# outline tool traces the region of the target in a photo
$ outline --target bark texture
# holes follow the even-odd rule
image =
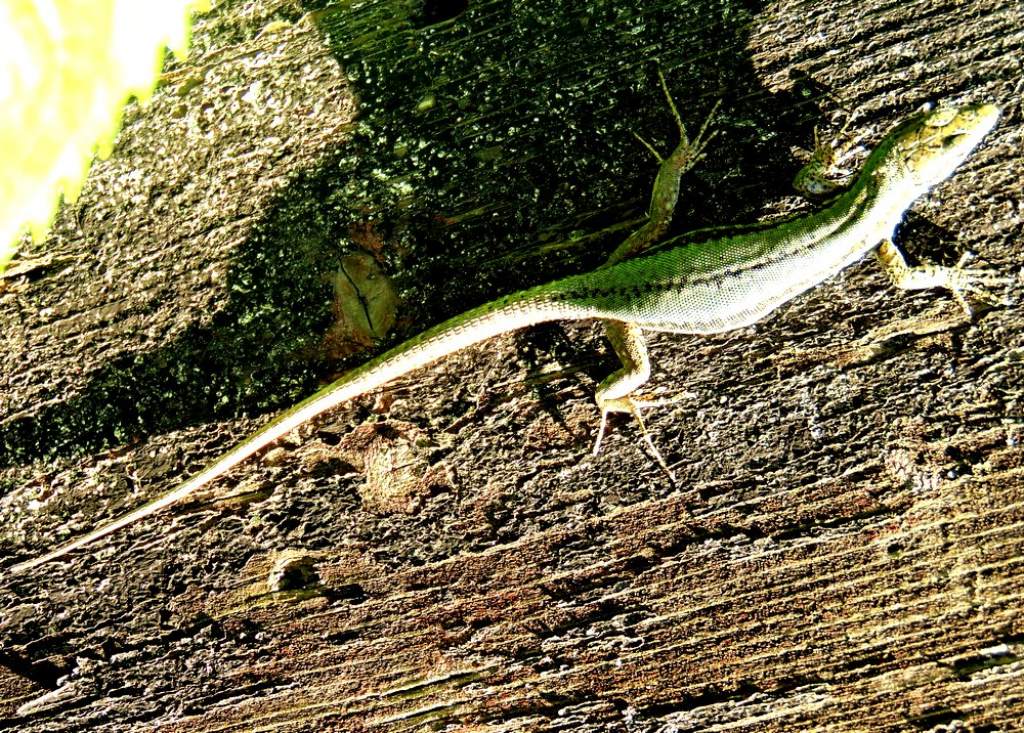
[[[648,415],[650,434],[678,476],[673,485],[645,452],[634,424],[616,421],[599,457],[588,455],[597,425],[592,389],[616,365],[595,324],[556,324],[494,339],[329,415],[189,501],[57,564],[14,577],[0,568],[0,730],[42,731],[1008,731],[1024,729],[1024,454],[1021,449],[1024,319],[1019,306],[987,309],[970,322],[943,293],[897,294],[868,260],[749,329],[712,338],[654,335],[655,386],[681,399]],[[685,181],[675,231],[743,222],[808,208],[788,188],[817,125],[825,136],[845,125],[871,145],[897,120],[925,101],[993,101],[1004,109],[1003,123],[959,172],[908,214],[900,240],[914,256],[952,265],[968,249],[986,266],[1017,276],[1023,263],[1021,95],[1024,8],[1008,2],[623,0],[287,2],[224,2],[198,20],[189,60],[171,65],[151,103],[129,109],[114,155],[95,164],[79,202],[65,207],[47,243],[24,253],[0,284],[0,556],[7,567],[166,491],[287,405],[381,348],[494,296],[597,265],[643,215],[656,164],[631,133],[667,152],[677,132],[656,80],[660,66],[691,130],[721,97],[717,143]]]

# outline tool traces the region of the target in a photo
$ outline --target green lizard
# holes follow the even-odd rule
[[[853,184],[819,212],[769,228],[703,242],[660,247],[641,255],[663,235],[675,210],[681,175],[698,160],[711,135],[705,136],[708,121],[692,143],[669,96],[681,135],[679,146],[663,160],[654,184],[648,222],[618,247],[604,267],[504,296],[447,320],[362,365],[280,415],[180,486],[147,504],[41,556],[12,566],[11,571],[24,570],[61,557],[182,499],[315,416],[449,354],[499,334],[551,320],[601,319],[623,366],[600,384],[595,396],[602,415],[598,446],[608,412],[624,411],[639,416],[639,409],[652,404],[633,396],[649,377],[650,364],[643,335],[644,330],[712,335],[752,324],[792,298],[824,281],[876,248],[894,284],[905,289],[947,287],[970,314],[964,292],[985,293],[984,289],[1007,281],[986,271],[934,266],[910,267],[890,239],[908,207],[921,195],[948,177],[997,122],[999,110],[991,104],[921,110],[889,132],[866,161]]]

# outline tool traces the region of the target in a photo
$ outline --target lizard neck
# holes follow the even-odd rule
[[[818,215],[808,220],[811,229],[817,229],[815,219],[820,217],[823,222],[831,221],[837,224],[834,234],[845,234],[842,238],[851,245],[850,257],[856,259],[884,239],[891,238],[907,210],[929,188],[915,183],[901,171],[898,161],[891,159],[886,148],[878,150],[869,158],[855,184]]]
[[[906,211],[921,193],[910,190],[910,186],[886,177],[881,171],[865,171],[853,190],[844,195],[844,206],[838,207],[835,213],[848,221],[847,226],[857,231],[856,239],[862,241],[865,248],[870,248],[882,240],[893,236]]]

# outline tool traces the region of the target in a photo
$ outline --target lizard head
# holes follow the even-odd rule
[[[920,190],[928,189],[948,177],[995,125],[999,117],[999,109],[990,104],[957,107],[924,108],[889,134],[892,145],[887,156],[891,160],[895,159],[898,176]]]

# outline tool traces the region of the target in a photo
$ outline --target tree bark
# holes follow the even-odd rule
[[[876,264],[866,260],[750,328],[714,337],[653,335],[654,388],[680,400],[645,415],[651,437],[675,472],[673,483],[646,452],[636,424],[615,420],[600,455],[589,456],[598,421],[592,390],[616,365],[597,324],[556,324],[496,338],[335,411],[184,503],[65,560],[18,576],[0,568],[0,728],[24,731],[404,730],[601,731],[1015,730],[1024,727],[1022,370],[1024,323],[1018,306],[983,307],[969,320],[945,293],[895,293]],[[171,63],[152,101],[128,108],[118,144],[37,250],[24,252],[0,285],[4,390],[0,394],[0,554],[4,567],[36,555],[166,491],[321,383],[446,317],[511,291],[596,266],[643,217],[657,163],[632,134],[667,152],[678,134],[656,77],[660,67],[691,133],[721,98],[713,148],[685,181],[673,233],[812,209],[788,188],[815,131],[862,133],[868,146],[923,101],[995,101],[1004,121],[954,177],[914,206],[899,234],[912,256],[953,265],[969,249],[983,267],[1018,276],[1024,251],[1020,210],[1022,8],[990,0],[961,3],[663,1],[659,2],[271,2],[225,2],[197,20],[189,59]]]

